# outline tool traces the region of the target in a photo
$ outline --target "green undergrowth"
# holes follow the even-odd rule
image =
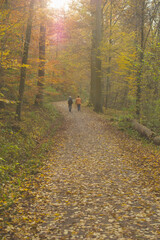
[[[22,121],[16,123],[14,115],[11,110],[1,113],[0,118],[0,185],[0,212],[3,212],[8,207],[15,203],[17,199],[21,193],[21,189],[25,186],[25,182],[32,179],[40,170],[43,165],[44,161],[47,157],[49,150],[54,143],[54,136],[57,129],[61,126],[63,119],[61,115],[55,110],[52,104],[47,104],[42,107],[37,107],[33,106],[29,108],[26,107],[24,112],[22,114]]]
[[[119,129],[135,139],[140,140],[145,144],[150,144],[151,142],[145,138],[140,135],[137,131],[132,128],[130,119],[131,120],[135,118],[134,115],[131,114],[126,111],[111,109],[106,109],[108,110],[104,110],[104,114],[106,119],[112,123],[112,125],[116,126]]]

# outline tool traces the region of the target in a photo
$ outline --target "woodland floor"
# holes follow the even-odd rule
[[[67,104],[63,102],[55,104],[64,116],[65,123],[63,127],[57,134],[55,140],[55,144],[45,166],[37,177],[33,186],[34,201],[30,196],[30,203],[22,202],[20,207],[27,209],[27,215],[23,216],[24,223],[20,222],[11,238],[7,234],[5,239],[40,239],[61,240],[76,239],[121,240],[125,239],[144,240],[156,240],[160,239],[160,199],[159,184],[157,169],[159,166],[159,152],[151,150],[149,146],[143,146],[140,141],[134,140],[123,133],[104,120],[97,114],[83,107],[81,112],[77,112],[77,108],[73,108],[71,113],[68,113]]]

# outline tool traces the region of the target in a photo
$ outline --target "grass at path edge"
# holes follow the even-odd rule
[[[40,170],[51,148],[55,141],[53,137],[56,131],[61,125],[63,121],[63,117],[53,106],[53,104],[49,103],[42,107],[31,106],[30,108],[26,108],[23,114],[23,118],[21,122],[17,123],[12,116],[7,116],[3,115],[0,127],[0,183],[0,231],[8,221],[9,223],[9,216],[11,209],[16,203],[18,198],[22,198],[26,196],[26,193],[33,179]]]

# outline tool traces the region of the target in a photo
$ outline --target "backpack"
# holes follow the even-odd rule
[[[68,100],[68,104],[71,105],[73,102],[71,98]]]

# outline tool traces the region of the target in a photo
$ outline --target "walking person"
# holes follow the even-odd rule
[[[71,112],[72,108],[73,101],[71,96],[69,96],[68,103],[69,112]]]
[[[81,105],[81,98],[79,96],[76,98],[77,110],[80,111]]]

